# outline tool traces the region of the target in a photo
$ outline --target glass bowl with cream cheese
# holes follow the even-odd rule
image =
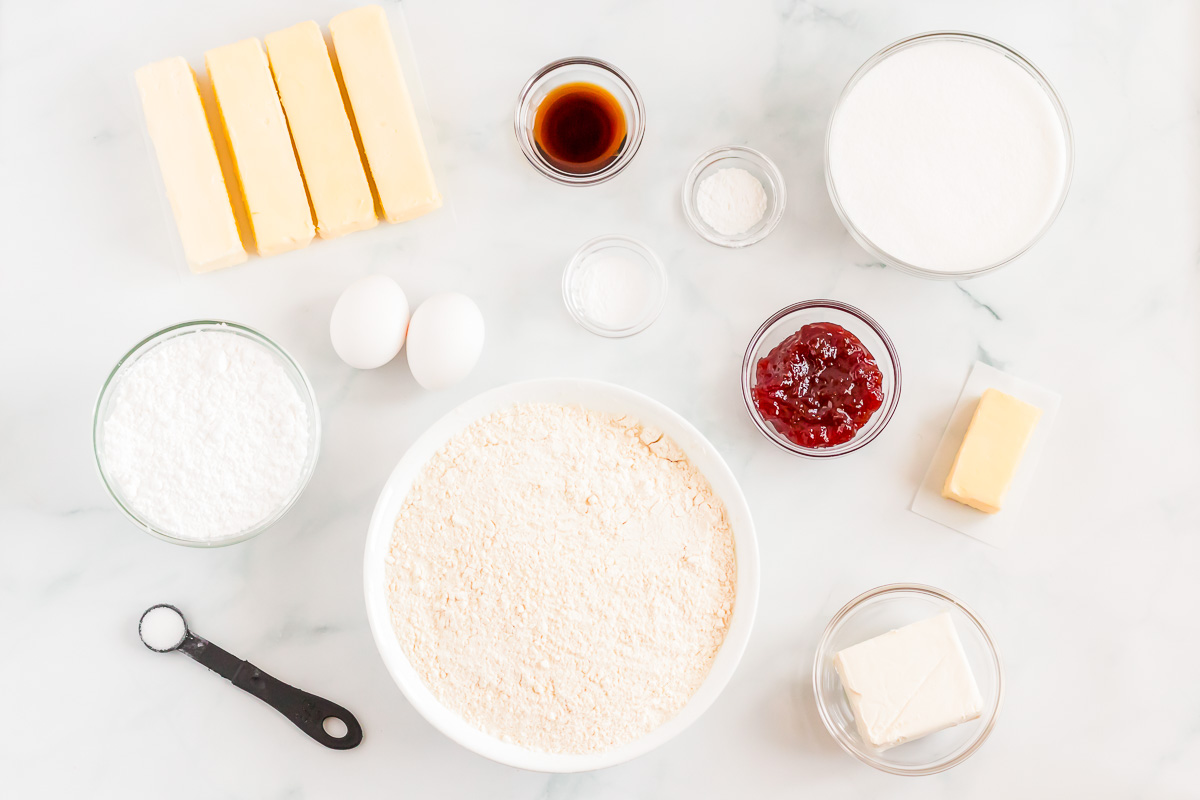
[[[314,389],[301,368],[283,348],[256,330],[232,322],[203,320],[172,325],[142,340],[117,362],[100,391],[93,414],[93,451],[99,475],[113,502],[139,529],[173,544],[195,547],[225,546],[248,540],[270,527],[291,508],[311,479],[319,453],[320,419]]]
[[[843,750],[876,769],[898,775],[929,775],[943,772],[966,760],[981,747],[995,726],[1004,696],[1004,674],[1000,656],[992,635],[980,618],[963,602],[947,592],[923,584],[890,584],[865,592],[847,603],[831,620],[820,639],[814,659],[812,680],[818,713],[830,734]],[[899,629],[946,614],[962,652],[977,690],[971,709],[978,717],[883,749],[872,745],[863,738],[836,663],[838,654],[881,636],[894,637]],[[953,683],[938,671],[928,683],[919,675],[886,674],[879,677],[878,684],[894,688],[911,684],[929,693],[931,686]],[[896,670],[922,663],[941,664],[939,653],[904,653],[902,658],[893,653],[876,665],[881,671]],[[872,711],[882,718],[895,719],[895,712],[916,697],[913,692],[902,692],[906,697],[887,697],[896,709],[887,708],[887,703],[873,703]],[[933,712],[952,708],[956,698],[952,696],[925,698]],[[935,646],[927,639],[916,638],[916,645]],[[866,671],[861,661],[857,668]]]
[[[828,126],[825,153],[826,184],[836,212],[854,239],[881,262],[920,277],[953,280],[975,277],[1003,267],[1026,252],[1049,230],[1066,200],[1074,163],[1071,126],[1060,98],[1043,73],[1021,54],[994,40],[969,32],[930,32],[903,39],[878,52],[853,74],[838,100]]]

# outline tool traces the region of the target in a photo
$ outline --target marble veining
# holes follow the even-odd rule
[[[403,0],[435,129],[436,168],[448,204],[440,219],[377,229],[207,276],[179,269],[131,77],[139,64],[266,33],[310,17],[322,23],[357,0],[172,3],[11,2],[0,3],[0,359],[0,682],[7,698],[0,750],[2,797],[459,798],[972,797],[1188,798],[1200,795],[1200,681],[1195,680],[1200,463],[1200,159],[1200,6],[1186,0],[1156,2],[796,0],[559,3]],[[389,470],[422,429],[458,402],[502,382],[551,375],[615,380],[666,402],[698,426],[722,452],[743,485],[759,529],[764,571],[759,618],[745,658],[725,693],[696,725],[654,754],[600,773],[552,777],[500,767],[464,751],[423,722],[394,687],[368,635],[360,568],[368,517]],[[825,123],[847,77],[880,46],[933,28],[976,30],[1018,48],[1051,77],[1071,116],[1077,145],[1073,188],[1056,225],[1011,267],[963,285],[923,281],[873,263],[837,222],[822,177]],[[94,396],[115,360],[146,333],[187,318],[229,318],[264,330],[294,354],[315,384],[325,424],[322,455],[309,489],[279,526],[249,543],[210,552],[173,547],[135,531],[109,502],[94,471],[89,438]],[[877,774],[841,752],[819,724],[808,683],[814,645],[830,615],[858,592],[889,581],[927,581],[965,598],[995,630],[1008,674],[1007,698],[995,733],[979,754],[947,774],[913,781]],[[904,396],[887,432],[860,454],[828,464],[797,461],[761,438],[745,415],[737,380],[743,348],[760,321],[786,303],[816,296],[846,300],[876,317],[896,342],[904,369]],[[976,357],[1063,393],[1062,410],[1011,544],[995,550],[907,511],[968,370]],[[611,59],[636,81],[649,109],[646,141],[626,173],[592,190],[554,186],[524,162],[510,128],[517,90],[538,66],[578,53]],[[489,335],[479,367],[464,384],[434,395],[417,388],[401,360],[374,372],[354,372],[333,355],[327,318],[342,287],[373,270],[396,277],[414,302],[445,289],[471,293],[485,313]],[[351,707],[367,731],[362,747],[342,754],[314,746],[275,714],[182,657],[149,654],[135,636],[139,613],[154,602],[176,602],[200,632],[277,676]],[[574,326],[560,302],[560,271],[580,242],[610,231],[642,238],[666,261],[672,287],[660,321],[630,340],[606,341]],[[786,178],[790,205],[777,231],[747,251],[724,251],[700,240],[683,221],[678,189],[693,158],[720,144],[749,144],[774,158]]]

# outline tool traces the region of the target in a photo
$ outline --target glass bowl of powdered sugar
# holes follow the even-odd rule
[[[724,247],[739,248],[754,244],[766,238],[780,222],[786,205],[786,191],[782,175],[772,160],[756,150],[741,146],[722,146],[709,151],[700,156],[690,170],[683,185],[682,200],[684,215],[692,229],[707,241]]]
[[[218,321],[194,321],[171,326],[144,339],[119,360],[100,391],[93,419],[93,446],[100,477],[119,509],[142,530],[172,543],[197,547],[223,546],[245,541],[271,526],[294,504],[313,474],[319,449],[320,421],[314,390],[302,370],[286,351],[258,331],[234,323]]]
[[[627,337],[643,331],[657,319],[665,303],[667,288],[667,274],[662,262],[647,246],[629,236],[605,235],[590,240],[581,246],[565,268],[563,278],[563,296],[568,312],[581,326],[595,334],[612,338]]]

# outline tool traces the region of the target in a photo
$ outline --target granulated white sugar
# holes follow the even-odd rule
[[[422,468],[400,510],[386,566],[391,617],[398,640],[418,674],[443,704],[486,733],[527,748],[558,754],[606,751],[644,736],[676,715],[702,683],[727,633],[735,597],[736,565],[733,536],[723,503],[679,447],[660,432],[631,418],[560,405],[527,403],[480,419],[456,435]]]
[[[235,535],[257,525],[279,509],[291,497],[301,479],[308,452],[308,411],[280,360],[264,346],[235,333],[209,330],[176,336],[161,343],[133,362],[118,379],[101,432],[103,463],[120,496],[133,512],[160,530],[183,540],[213,540]]]
[[[868,71],[841,102],[829,134],[830,177],[848,219],[879,249],[900,260],[932,271],[966,271],[990,266],[1014,256],[1034,240],[1054,214],[1067,180],[1067,141],[1063,125],[1045,89],[1026,70],[1005,55],[984,45],[958,41],[925,41],[891,54]]]

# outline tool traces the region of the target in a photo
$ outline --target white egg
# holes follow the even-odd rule
[[[428,298],[413,313],[408,335],[407,360],[413,376],[422,387],[432,390],[444,389],[460,381],[468,375],[478,360],[484,341],[484,321],[478,306],[467,296],[457,293],[444,293]]]
[[[372,369],[382,366],[392,360],[404,345],[409,323],[409,305],[405,293],[393,279],[383,275],[369,275],[354,282],[344,290],[334,307],[330,322],[330,336],[334,349],[340,358],[350,366],[360,369]]]

